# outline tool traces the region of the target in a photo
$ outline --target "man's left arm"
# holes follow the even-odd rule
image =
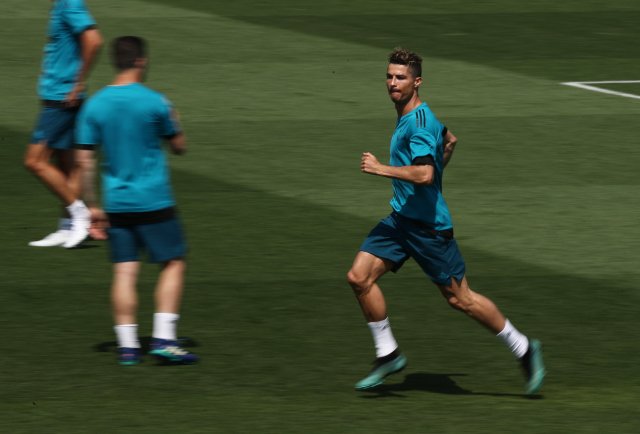
[[[444,149],[443,156],[443,161],[445,168],[450,160],[454,151],[455,147],[457,143],[457,138],[451,131],[444,127],[443,140],[444,141],[443,148]]]

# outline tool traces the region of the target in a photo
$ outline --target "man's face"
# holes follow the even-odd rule
[[[413,97],[422,81],[421,77],[414,77],[411,72],[408,65],[390,64],[389,63],[387,71],[386,78],[387,89],[391,99],[396,104],[403,104],[408,102]]]

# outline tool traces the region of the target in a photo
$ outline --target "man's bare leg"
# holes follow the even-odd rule
[[[44,239],[29,245],[46,246],[61,245],[66,248],[76,247],[87,237],[90,224],[90,212],[84,203],[78,199],[79,189],[79,184],[70,186],[65,172],[51,163],[51,158],[54,150],[48,148],[44,143],[37,143],[28,145],[24,160],[25,167],[37,177],[51,191],[60,199],[71,217],[70,231],[66,239],[53,243],[46,243]],[[69,167],[70,174],[74,173],[73,162],[64,162],[64,157],[60,163]],[[72,178],[76,177],[75,173]]]
[[[377,283],[378,279],[391,269],[392,264],[366,252],[359,252],[356,256],[352,266],[347,275],[347,279],[359,303],[364,316],[367,322],[383,321],[387,317],[386,304],[383,293]]]
[[[527,394],[537,393],[540,389],[546,372],[542,358],[541,343],[536,340],[530,340],[510,323],[491,300],[484,296],[471,290],[465,276],[459,283],[452,277],[450,285],[437,285],[444,296],[452,307],[465,313],[498,336],[519,360],[525,372],[527,379],[526,389]]]
[[[52,192],[62,201],[63,205],[68,206],[72,204],[78,197],[76,193],[69,187],[67,178],[62,170],[51,163],[51,158],[55,150],[48,148],[44,143],[28,144],[24,160],[25,167],[32,173]]]
[[[139,359],[140,343],[138,337],[138,327],[136,316],[138,304],[138,300],[136,286],[140,267],[140,263],[136,261],[114,263],[113,268],[113,278],[111,290],[111,295],[114,324],[114,330],[117,336],[120,355],[119,362],[124,365],[139,363]]]
[[[356,390],[366,390],[381,384],[386,376],[401,371],[406,365],[406,358],[400,352],[393,336],[387,315],[386,303],[382,292],[376,281],[393,267],[393,263],[381,259],[369,253],[361,251],[357,254],[353,264],[347,275],[347,279],[356,296],[373,337],[376,350],[377,359],[372,371],[355,385]]]
[[[155,295],[156,309],[150,354],[155,355],[162,363],[169,363],[190,364],[198,361],[198,357],[181,347],[177,341],[177,326],[184,285],[184,275],[186,264],[183,259],[175,259],[164,263],[156,287]]]
[[[184,284],[184,275],[186,267],[185,261],[181,259],[173,259],[162,265],[162,269],[159,276],[155,291],[155,296],[156,312],[179,314]]]
[[[491,300],[484,296],[471,290],[465,277],[459,283],[452,277],[450,285],[437,285],[443,295],[452,307],[465,313],[496,334],[500,333],[504,329],[506,320],[504,316],[497,307]]]

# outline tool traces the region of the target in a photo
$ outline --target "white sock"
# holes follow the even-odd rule
[[[117,336],[118,342],[118,347],[131,348],[140,348],[140,344],[138,339],[137,332],[138,324],[124,324],[114,326],[114,330]]]
[[[154,313],[153,330],[152,337],[157,338],[171,340],[177,340],[176,328],[177,330],[177,323],[179,319],[179,314],[173,313]]]
[[[376,357],[383,357],[389,354],[399,347],[393,335],[388,317],[383,320],[376,322],[369,322],[368,325],[371,331],[373,337],[376,350]]]
[[[79,218],[88,218],[89,211],[84,202],[80,200],[76,200],[66,208],[70,215],[72,219]]]
[[[69,218],[60,218],[59,221],[58,230],[67,230],[71,229],[71,219]]]
[[[509,348],[516,357],[520,358],[524,356],[528,349],[529,343],[528,339],[525,335],[521,333],[512,325],[507,318],[504,329],[496,336],[500,337]]]

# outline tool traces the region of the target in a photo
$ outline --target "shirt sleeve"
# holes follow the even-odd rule
[[[411,161],[415,160],[416,158],[428,156],[436,157],[436,139],[427,129],[420,129],[411,136],[410,143]]]
[[[83,106],[76,121],[75,132],[75,136],[76,146],[84,148],[93,148],[100,143],[100,130],[91,115],[88,103]]]
[[[160,135],[162,137],[171,137],[181,132],[181,129],[174,109],[172,104],[169,100],[162,96],[162,102],[159,115]]]
[[[62,16],[64,21],[72,30],[73,34],[78,35],[90,28],[96,26],[96,22],[89,12],[83,0],[67,0]]]

